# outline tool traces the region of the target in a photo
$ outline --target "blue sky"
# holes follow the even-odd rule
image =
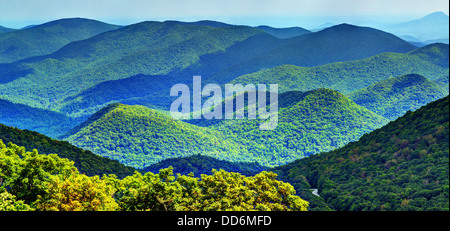
[[[193,21],[207,19],[222,21],[234,24],[263,25],[262,24],[280,27],[294,26],[313,27],[327,22],[338,23],[345,22],[359,24],[368,24],[376,22],[396,21],[400,22],[419,18],[437,11],[442,11],[449,15],[449,0],[192,0],[188,1],[176,0],[47,0],[0,0],[0,25],[15,28],[19,28],[31,24],[37,24],[61,18],[80,17],[95,19],[111,23],[123,25],[148,20],[162,21],[171,19],[187,21]]]

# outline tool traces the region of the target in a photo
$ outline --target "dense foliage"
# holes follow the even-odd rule
[[[338,92],[325,89],[321,89],[305,93],[291,92],[282,96],[281,106],[286,106],[280,110],[277,129],[270,131],[263,131],[258,128],[262,121],[258,119],[230,120],[213,120],[218,123],[208,127],[203,127],[175,120],[161,112],[141,106],[131,106],[120,104],[112,104],[99,111],[84,123],[74,129],[64,138],[75,145],[92,151],[97,154],[116,160],[136,168],[143,168],[168,158],[177,157],[185,157],[197,154],[213,157],[223,160],[233,161],[256,162],[265,166],[273,166],[287,163],[299,158],[323,151],[332,150],[358,138],[362,135],[385,124],[387,120],[354,103],[346,97]]]
[[[392,78],[374,84],[366,88],[352,92],[349,96],[354,102],[388,119],[393,120],[403,115],[408,111],[413,111],[428,103],[444,97],[449,94],[448,86],[428,80],[422,76],[413,74],[406,75]]]
[[[221,120],[222,122],[209,126],[210,129],[220,131],[229,138],[245,145],[249,152],[253,154],[259,163],[269,166],[273,166],[287,163],[299,158],[340,147],[349,142],[356,140],[365,133],[380,127],[385,124],[387,120],[356,104],[339,92],[326,89],[320,89],[307,92],[287,92],[280,95],[278,122],[276,129],[267,131],[260,130],[259,126],[262,120],[252,120],[248,119],[238,120]]]
[[[162,169],[158,174],[148,173],[144,175],[138,172],[121,180],[114,175],[88,176],[79,173],[70,160],[59,158],[56,154],[46,155],[39,154],[35,149],[31,152],[25,152],[25,148],[10,143],[7,147],[0,139],[0,211],[30,210],[47,211],[111,211],[115,210],[132,211],[142,210],[151,211],[199,211],[226,210],[243,211],[257,210],[270,211],[282,211],[289,210],[306,211],[308,202],[295,195],[295,190],[291,185],[276,180],[276,174],[269,172],[262,172],[252,177],[246,177],[239,174],[223,171],[213,171],[213,175],[202,175],[201,179],[183,175],[173,176],[172,168]]]
[[[407,53],[384,53],[358,60],[343,62],[331,63],[319,66],[311,67],[306,67],[283,64],[279,66],[244,75],[234,79],[231,83],[252,84],[278,84],[281,92],[296,90],[305,91],[320,88],[327,88],[337,90],[345,94],[367,87],[371,85],[389,78],[413,73],[421,75],[431,80],[439,79],[443,76],[448,76],[449,70],[448,62],[449,60],[449,46],[446,44],[432,44]]]
[[[168,22],[143,22],[102,33],[84,40],[75,41],[48,55],[36,57],[5,66],[0,71],[0,89],[2,98],[7,99],[15,103],[21,103],[31,106],[58,110],[61,105],[61,100],[105,81],[121,79],[140,74],[155,75],[164,75],[177,70],[184,69],[198,62],[201,56],[221,51],[252,36],[265,33],[263,31],[249,27],[241,26],[222,28],[215,28],[204,26],[184,25]],[[21,91],[20,98],[16,93]]]
[[[160,169],[172,167],[175,174],[187,175],[191,173],[195,176],[199,178],[201,174],[210,174],[213,169],[222,169],[228,172],[235,172],[240,173],[247,176],[256,174],[260,172],[268,169],[268,167],[262,166],[257,163],[237,162],[233,162],[221,160],[214,158],[206,156],[200,155],[194,155],[189,157],[177,158],[172,158],[166,159],[142,169],[142,172],[149,172],[158,173]]]
[[[386,210],[392,211],[449,210],[449,96],[433,102],[413,112],[408,112],[403,116],[383,127],[361,137],[360,141],[351,143],[342,148],[330,152],[318,154],[271,170],[279,173],[280,179],[291,183],[295,186],[297,191],[305,182],[319,189],[320,195],[331,208],[338,210],[371,210],[375,211]],[[316,207],[312,203],[310,207]]]
[[[169,116],[155,110],[150,109],[143,106],[132,106],[120,104],[112,104],[101,110],[85,122],[71,131],[65,139],[76,146],[90,150],[99,155],[117,160],[122,163],[137,168],[142,168],[168,158],[175,157],[184,157],[196,154],[200,154],[213,157],[224,160],[241,161],[249,161],[249,155],[244,146],[230,139],[226,139],[221,133],[207,128],[198,127],[181,121],[174,120]]]
[[[24,147],[28,151],[33,151],[35,148],[39,153],[46,154],[53,154],[57,153],[61,158],[66,158],[74,162],[74,166],[82,173],[90,176],[108,174],[114,174],[121,178],[134,174],[135,169],[129,166],[125,166],[117,161],[109,159],[96,155],[90,151],[79,148],[72,145],[66,141],[55,140],[51,138],[33,131],[22,130],[0,124],[0,139],[7,143],[11,142]]]

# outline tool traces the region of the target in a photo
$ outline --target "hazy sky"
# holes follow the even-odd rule
[[[176,0],[34,0],[0,0],[0,25],[15,28],[21,27],[31,24],[37,24],[61,18],[80,17],[89,18],[122,25],[147,20],[153,20],[162,21],[171,19],[189,21],[206,19],[217,20],[235,24],[243,24],[258,25],[265,24],[275,26],[295,26],[312,27],[328,22],[364,23],[377,21],[381,22],[389,20],[405,21],[418,18],[437,11],[442,11],[449,15],[449,0],[192,0],[188,1]]]

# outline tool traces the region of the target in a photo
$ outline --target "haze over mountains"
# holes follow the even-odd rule
[[[389,32],[393,33],[408,40],[413,42],[418,43],[428,44],[436,42],[444,42],[448,44],[449,40],[449,16],[442,12],[437,12],[427,15],[420,19],[393,25],[390,25],[382,28]]]

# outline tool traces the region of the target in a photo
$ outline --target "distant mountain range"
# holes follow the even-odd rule
[[[270,26],[264,25],[260,25],[262,26],[256,26],[255,28],[262,30],[275,37],[282,39],[290,38],[307,34],[312,32],[308,30],[300,27],[275,28]],[[216,21],[207,20],[203,20],[201,21],[192,22],[170,21],[164,21],[166,22],[175,23],[184,25],[188,25],[207,26],[217,28],[230,27],[237,26],[239,25],[234,25],[220,22]]]
[[[171,102],[169,95],[170,86],[176,83],[191,84],[193,75],[202,75],[205,84],[211,82],[225,84],[240,76],[280,65],[290,64],[309,67],[336,62],[343,62],[365,58],[385,52],[396,52],[401,53],[414,50],[416,47],[388,33],[375,29],[344,24],[335,26],[315,33],[310,33],[286,39],[277,38],[260,29],[244,26],[226,25],[210,21],[203,21],[195,23],[184,23],[173,21],[165,22],[144,22],[110,30],[109,25],[101,24],[102,28],[107,31],[83,40],[74,41],[47,55],[30,57],[13,63],[0,64],[0,98],[29,106],[63,113],[68,116],[85,118],[110,103],[123,101],[167,110]],[[86,23],[99,26],[98,22],[79,19],[67,19],[52,22],[21,31],[21,33],[37,30],[41,27],[64,24],[58,28],[78,28],[74,25]],[[136,91],[131,95],[124,92],[120,94],[110,87],[116,88],[128,81],[140,85],[139,81],[148,81],[141,84],[150,88],[146,91]],[[134,77],[147,75],[152,80]],[[12,37],[18,34],[5,33]],[[5,59],[14,59],[4,54]],[[16,92],[21,92],[19,97]]]
[[[255,162],[265,166],[273,166],[289,162],[301,157],[308,156],[321,151],[330,150],[357,139],[362,135],[385,124],[387,120],[354,103],[340,93],[325,89],[321,89],[299,94],[288,92],[281,96],[281,105],[284,105],[279,114],[278,128],[273,131],[259,131],[259,120],[223,120],[215,125],[201,127],[180,121],[176,121],[160,112],[141,106],[130,106],[119,104],[112,104],[96,113],[85,122],[64,136],[64,139],[80,147],[90,150],[99,155],[118,160],[122,163],[138,168],[142,168],[168,158],[183,157],[200,154],[217,158],[221,160]]]
[[[415,20],[398,24],[387,26],[380,29],[382,29],[395,34],[408,40],[417,43],[428,44],[438,42],[444,42],[448,44],[449,40],[449,16],[442,12],[435,12],[424,17],[420,19]]]
[[[163,22],[147,21],[125,26],[119,26],[82,18],[63,19],[17,30],[0,29],[0,138],[7,164],[9,151],[15,152],[13,159],[18,160],[23,150],[49,154],[55,153],[74,162],[80,172],[90,176],[115,174],[120,178],[149,171],[157,173],[159,169],[172,166],[177,174],[210,174],[212,169],[224,169],[250,175],[266,170],[276,172],[280,180],[291,183],[301,197],[310,202],[310,210],[396,210],[448,210],[449,44],[427,42],[448,39],[448,32],[437,31],[449,21],[444,13],[436,13],[418,20],[391,27],[394,31],[347,24],[326,25],[318,30],[307,30],[300,27],[282,28],[236,25],[206,20],[195,22],[167,21]],[[264,121],[259,113],[256,119],[194,119],[174,120],[168,111],[175,97],[169,96],[172,85],[180,83],[192,88],[194,75],[201,75],[203,85],[214,83],[222,87],[226,84],[278,84],[278,117],[276,130],[261,130],[259,125]],[[114,177],[108,177],[107,183],[121,187]],[[230,97],[216,103],[223,106],[236,97]],[[246,116],[249,108],[247,96],[243,110]],[[21,146],[4,147],[9,141]],[[36,163],[37,169],[42,169],[45,163]],[[320,197],[311,192],[317,188]],[[258,89],[257,94],[268,92]]]
[[[266,32],[276,37],[281,39],[285,39],[299,36],[311,33],[312,32],[308,30],[300,27],[277,28],[276,28],[268,26],[259,26],[255,28],[257,28]]]
[[[449,161],[449,96],[430,103],[413,112],[409,112],[383,127],[361,137],[359,141],[350,143],[341,148],[302,159],[270,170],[279,174],[279,179],[293,184],[298,192],[302,192],[306,188],[317,188],[321,198],[311,200],[310,210],[323,210],[329,208],[340,211],[439,211],[448,209],[448,196],[447,192],[449,179],[448,171]]]
[[[336,62],[340,62],[360,59],[386,52],[397,52],[401,53],[410,51],[416,48],[416,47],[391,34],[371,28],[357,26],[346,24],[341,24],[318,32],[288,39],[282,44],[262,54],[230,67],[212,76],[211,81],[215,81],[221,83],[226,83],[241,75],[262,70],[263,69],[272,68],[276,66],[289,64],[306,67],[311,67]]]
[[[0,63],[9,63],[30,57],[49,54],[74,41],[86,39],[95,35],[103,32],[120,28],[120,26],[113,25],[93,20],[78,18],[73,18],[69,19],[63,19],[50,22],[19,30],[14,30],[7,33],[0,33]]]
[[[366,88],[349,93],[349,98],[356,102],[358,104],[365,107],[383,117],[393,120],[403,115],[408,111],[413,111],[430,102],[437,100],[446,96],[449,94],[448,83],[437,82],[431,81],[422,76],[414,74],[407,75],[391,78],[374,84]]]
[[[449,46],[446,44],[433,44],[405,53],[384,53],[370,57],[358,60],[332,63],[313,67],[305,67],[290,65],[283,65],[268,69],[240,76],[231,81],[231,83],[251,84],[263,84],[278,83],[280,92],[295,90],[306,91],[322,87],[337,90],[346,94],[369,86],[389,78],[414,73],[419,74],[430,80],[436,80],[444,76],[448,76]]]

